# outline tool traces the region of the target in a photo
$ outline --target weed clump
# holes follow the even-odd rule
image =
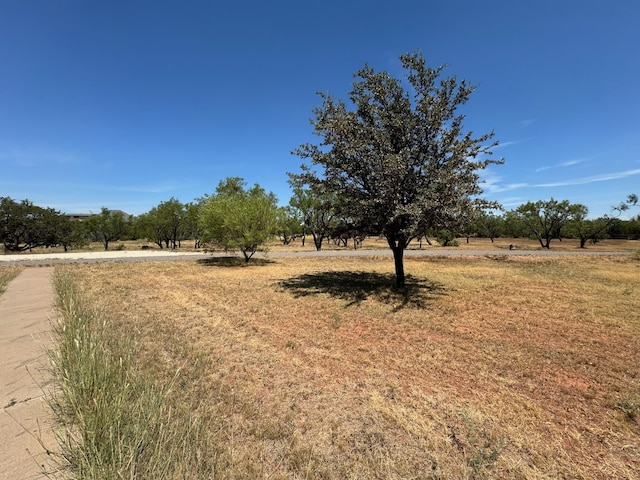
[[[57,339],[57,346],[50,354],[57,390],[49,402],[60,427],[57,434],[61,450],[59,464],[73,478],[94,479],[149,478],[206,478],[210,475],[198,449],[191,448],[205,441],[203,425],[187,411],[175,409],[171,402],[173,384],[160,386],[136,368],[135,357],[137,348],[135,338],[117,333],[103,315],[86,307],[81,301],[76,286],[69,275],[57,270],[54,281],[57,294],[58,322],[54,329]]]

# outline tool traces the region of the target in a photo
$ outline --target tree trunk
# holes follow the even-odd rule
[[[404,248],[401,246],[396,246],[392,248],[394,259],[395,268],[396,276],[396,289],[403,289],[405,286],[405,275],[404,271],[403,258]]]
[[[317,251],[321,251],[324,236],[313,233],[314,244]]]
[[[241,248],[241,250],[243,254],[244,255],[245,263],[248,263],[256,251],[257,249],[257,245],[252,245],[250,246],[246,246]]]

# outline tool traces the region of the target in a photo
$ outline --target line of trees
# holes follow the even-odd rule
[[[284,245],[298,239],[304,247],[308,235],[318,251],[327,242],[357,249],[368,235],[384,235],[381,231],[371,228],[362,228],[352,219],[341,214],[336,199],[328,195],[316,195],[308,188],[295,187],[288,206],[279,207],[276,196],[256,184],[248,190],[242,177],[230,177],[220,182],[215,193],[185,204],[174,198],[162,202],[141,216],[129,217],[123,212],[106,208],[82,221],[71,220],[67,215],[53,209],[40,207],[27,200],[15,201],[8,197],[0,197],[0,241],[7,251],[21,252],[40,247],[63,247],[64,251],[85,246],[90,242],[100,242],[106,251],[116,241],[142,239],[155,243],[158,248],[177,249],[186,241],[196,249],[206,246],[223,248],[228,251],[240,251],[248,261],[263,244],[277,237]],[[637,195],[629,195],[626,201],[612,207],[611,214],[593,219],[588,219],[588,209],[583,205],[553,199],[526,203],[507,212],[479,211],[453,229],[424,228],[414,239],[430,244],[433,239],[443,246],[455,245],[457,237],[501,238],[536,238],[542,248],[551,248],[552,241],[577,238],[581,248],[605,239],[640,239],[640,214],[628,220],[619,219],[621,213],[639,204]]]

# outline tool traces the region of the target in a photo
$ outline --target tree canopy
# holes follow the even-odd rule
[[[256,184],[249,190],[245,189],[246,182],[240,177],[231,177],[220,182],[214,195],[204,198],[200,207],[200,218],[203,242],[216,244],[228,251],[238,249],[242,252],[247,263],[257,250],[257,248],[276,234],[278,215],[277,198],[271,193],[267,194],[263,188]]]
[[[377,72],[365,65],[358,73],[349,96],[352,107],[328,94],[319,93],[323,103],[313,111],[315,117],[312,121],[315,131],[322,139],[319,145],[303,144],[293,153],[312,164],[303,164],[301,173],[288,175],[298,185],[306,185],[315,192],[335,195],[340,214],[357,224],[360,230],[384,234],[394,255],[397,287],[402,288],[405,284],[403,253],[411,240],[430,228],[453,228],[466,220],[477,208],[498,206],[480,199],[479,170],[499,161],[486,158],[497,143],[488,143],[493,137],[493,132],[476,136],[463,128],[464,115],[456,112],[468,100],[475,87],[454,77],[440,78],[445,67],[430,68],[420,53],[400,55],[410,88],[406,91],[402,82],[385,72]]]
[[[187,211],[185,205],[173,197],[167,201],[160,202],[158,206],[154,207],[148,212],[138,217],[137,221],[142,234],[146,237],[153,240],[161,249],[163,247],[175,249],[187,230]]]
[[[61,233],[57,227],[63,222],[63,214],[51,208],[45,208],[35,205],[27,199],[18,202],[8,197],[0,197],[0,240],[8,251],[24,251],[39,247],[52,247],[61,243]]]
[[[116,210],[111,210],[102,206],[100,214],[93,215],[83,222],[88,233],[96,240],[102,243],[105,251],[109,249],[109,244],[114,241],[118,240],[125,236],[128,229],[128,224],[123,212]]]

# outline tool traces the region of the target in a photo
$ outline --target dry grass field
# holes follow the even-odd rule
[[[187,406],[206,424],[210,442],[201,445],[218,478],[275,479],[462,479],[466,478],[579,479],[640,478],[640,262],[629,257],[496,258],[472,257],[406,258],[407,292],[394,291],[392,259],[371,257],[257,259],[245,266],[238,259],[214,258],[205,262],[112,263],[64,266],[80,285],[83,295],[102,310],[114,329],[120,329],[141,342],[140,368],[166,383],[180,370],[171,399]]]

